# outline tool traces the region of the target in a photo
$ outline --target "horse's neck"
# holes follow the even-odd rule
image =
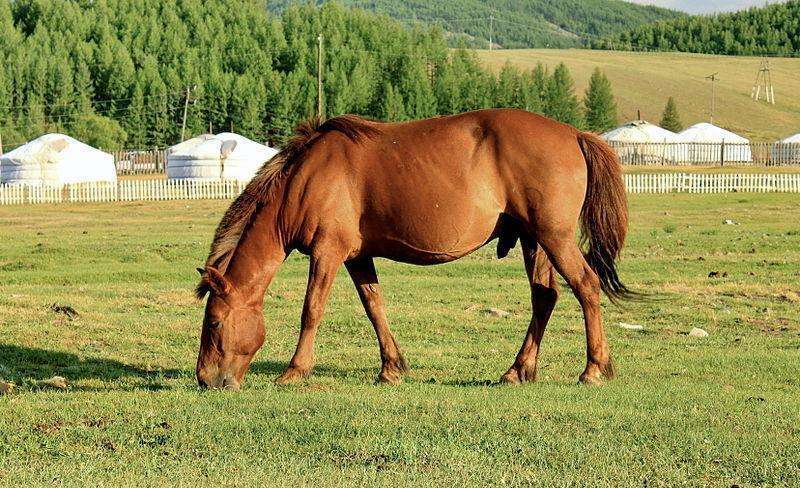
[[[287,255],[286,243],[278,226],[281,204],[282,192],[276,191],[270,201],[262,207],[254,217],[251,225],[242,237],[228,264],[225,275],[236,288],[250,296],[256,301],[261,302],[265,293],[279,266],[285,259]]]

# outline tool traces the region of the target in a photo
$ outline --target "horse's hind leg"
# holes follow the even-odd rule
[[[586,334],[587,348],[587,364],[585,370],[580,376],[580,382],[590,384],[601,384],[601,375],[611,379],[614,374],[609,348],[603,326],[600,310],[600,282],[598,276],[588,264],[574,239],[574,229],[568,229],[561,232],[545,232],[538,235],[539,242],[545,250],[558,271],[565,279],[573,291],[583,310]]]
[[[539,249],[535,242],[529,243],[526,239],[522,239],[522,250],[526,272],[531,290],[532,316],[526,336],[513,365],[501,378],[502,382],[513,384],[535,381],[537,372],[537,364],[540,348],[540,344],[548,322],[558,298],[558,282],[553,267],[543,250]]]
[[[382,383],[396,384],[400,382],[402,374],[408,371],[408,365],[401,353],[398,345],[388,326],[388,322],[386,318],[385,309],[373,261],[371,257],[347,262],[345,264],[357,290],[368,317],[374,328],[379,343],[382,366],[378,379]]]

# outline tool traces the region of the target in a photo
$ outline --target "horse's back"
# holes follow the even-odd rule
[[[304,190],[303,194],[328,193],[316,207],[328,215],[320,223],[337,222],[340,227],[357,227],[357,231],[345,238],[355,241],[356,252],[421,264],[451,261],[473,251],[498,235],[500,215],[507,214],[526,220],[542,195],[552,193],[546,188],[560,185],[559,180],[571,179],[567,186],[575,186],[575,170],[585,181],[585,164],[580,168],[580,151],[575,142],[576,129],[524,111],[497,109],[403,123],[374,123],[379,132],[359,143],[334,133],[328,134],[314,147],[318,154],[303,171],[307,173],[307,184],[315,191]]]

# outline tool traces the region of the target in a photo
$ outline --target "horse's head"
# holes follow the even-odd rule
[[[196,369],[197,381],[201,387],[230,389],[238,390],[254,356],[263,343],[265,335],[261,303],[253,303],[245,297],[215,268],[197,269],[201,274],[201,281],[197,291],[199,297],[208,296],[202,328],[200,348]]]

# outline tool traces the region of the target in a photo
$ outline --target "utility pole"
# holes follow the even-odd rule
[[[317,114],[320,119],[324,119],[323,106],[323,71],[322,73],[323,65],[323,37],[321,33],[318,36],[318,56],[317,71],[318,91],[318,95]]]
[[[489,42],[489,51],[493,51],[493,25],[494,17],[492,13],[490,16],[490,21]]]
[[[188,107],[191,97],[191,91],[196,88],[196,84],[192,87],[186,86],[185,101],[182,120],[181,137],[181,141],[185,140],[185,131]]]
[[[768,103],[775,104],[774,87],[772,83],[769,61],[765,56],[761,62],[761,64],[750,96],[756,101],[760,100],[761,91],[763,86],[766,101]]]
[[[718,72],[710,75],[705,78],[710,80],[712,88],[711,93],[711,105],[710,122],[713,126],[714,121],[715,105],[715,85],[718,80]]]

